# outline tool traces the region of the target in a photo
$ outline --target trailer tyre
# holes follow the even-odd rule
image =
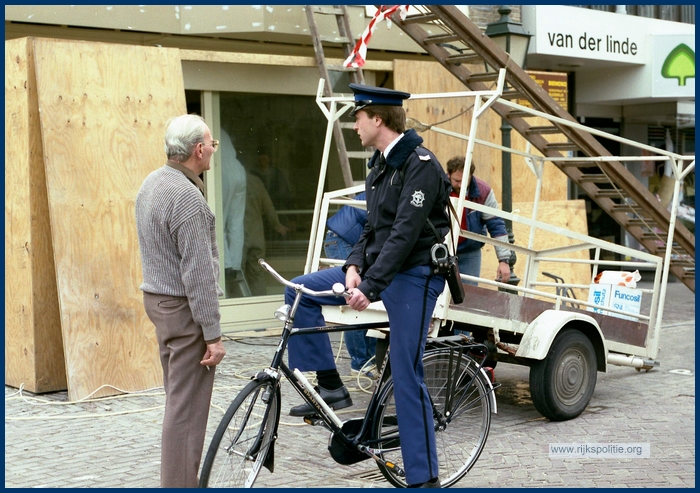
[[[593,345],[589,339],[580,331],[573,329],[564,329],[557,335],[545,359],[536,361],[531,365],[529,381],[532,400],[537,410],[544,416],[553,421],[562,421],[574,418],[580,415],[589,403],[595,388],[597,373],[596,357]]]

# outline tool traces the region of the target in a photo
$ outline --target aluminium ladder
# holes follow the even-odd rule
[[[333,96],[333,81],[344,73],[348,73],[351,83],[364,84],[364,76],[361,68],[355,68],[329,64],[325,56],[324,43],[342,46],[345,58],[351,55],[354,45],[354,41],[350,28],[346,5],[319,6],[305,5],[305,9],[316,58],[320,72],[320,77],[325,81],[324,88],[324,96]],[[350,159],[361,159],[365,161],[373,154],[368,151],[351,152],[347,150],[343,131],[353,127],[353,123],[336,120],[333,125],[333,133],[338,153],[345,186],[350,187],[355,184],[350,164]],[[320,35],[319,28],[322,17],[335,16],[338,32],[331,36]],[[316,16],[319,16],[319,23],[316,22]],[[334,79],[331,75],[335,75]],[[363,175],[360,179],[364,179]]]

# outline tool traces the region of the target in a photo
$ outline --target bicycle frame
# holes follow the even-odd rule
[[[404,472],[394,464],[384,461],[379,455],[382,442],[395,441],[399,437],[394,435],[374,440],[366,440],[379,413],[378,405],[383,394],[387,392],[385,374],[390,371],[388,350],[381,365],[377,382],[364,416],[357,427],[358,419],[342,422],[333,411],[318,395],[299,370],[292,370],[284,363],[283,358],[290,337],[308,334],[343,332],[350,330],[383,329],[388,328],[388,322],[378,322],[339,326],[335,327],[328,326],[305,328],[293,328],[294,318],[302,296],[305,294],[313,296],[339,296],[344,294],[344,287],[331,291],[315,292],[304,287],[290,282],[283,278],[270,266],[261,258],[258,263],[280,282],[295,291],[295,297],[291,306],[285,305],[276,312],[284,323],[282,333],[270,366],[256,375],[254,379],[261,382],[272,381],[275,393],[279,391],[280,373],[284,375],[293,387],[317,412],[317,416],[304,417],[304,421],[313,425],[321,424],[333,434],[329,451],[336,462],[347,465],[371,458],[403,476]],[[472,358],[467,352],[480,351],[483,355],[469,384],[482,373],[490,387],[489,396],[495,411],[494,388],[482,369],[487,353],[487,347],[482,344],[474,344],[458,335],[431,341],[426,348],[425,353],[450,349],[447,387],[450,395],[457,384],[460,358]],[[441,416],[433,405],[434,417],[440,428],[446,426],[456,415]],[[271,446],[265,461],[265,467],[274,462],[274,450]],[[462,395],[456,405],[456,409],[466,396]]]

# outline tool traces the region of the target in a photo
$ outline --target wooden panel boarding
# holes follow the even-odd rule
[[[5,229],[5,384],[15,387],[21,387],[35,393],[66,390],[66,378],[56,282],[52,250],[40,131],[33,58],[28,37],[5,42]]]
[[[106,385],[132,391],[163,385],[154,330],[144,311],[139,287],[142,277],[135,222],[134,203],[139,187],[148,173],[164,164],[163,139],[166,119],[186,112],[182,71],[178,51],[173,49],[51,40],[35,40],[34,47],[43,143],[68,383],[69,399],[79,399]],[[93,395],[102,396],[117,393],[108,386]]]
[[[557,201],[541,202],[539,206],[537,220],[553,226],[560,227],[583,235],[588,235],[585,207],[585,200],[563,200]],[[541,262],[538,269],[537,281],[554,282],[553,280],[542,275],[543,271],[562,277],[567,283],[588,285],[591,281],[591,265],[553,262]],[[581,242],[566,237],[539,229],[535,229],[533,249],[538,250],[577,244]],[[494,279],[497,267],[497,261],[493,246],[486,244],[482,250],[482,265],[481,276]],[[516,244],[527,247],[531,229],[525,225],[513,223],[513,231]],[[514,203],[513,208],[521,217],[532,218],[533,203]],[[590,258],[589,250],[580,250],[560,256],[547,255],[551,257],[556,257],[586,260]],[[520,279],[524,279],[526,258],[519,254],[514,269]],[[574,289],[577,299],[587,299],[588,289]],[[554,293],[556,288],[537,287],[542,291]]]

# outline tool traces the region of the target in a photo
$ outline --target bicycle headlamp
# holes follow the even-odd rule
[[[289,304],[285,304],[280,307],[274,312],[274,316],[279,320],[283,322],[286,322],[289,318],[291,307]]]

